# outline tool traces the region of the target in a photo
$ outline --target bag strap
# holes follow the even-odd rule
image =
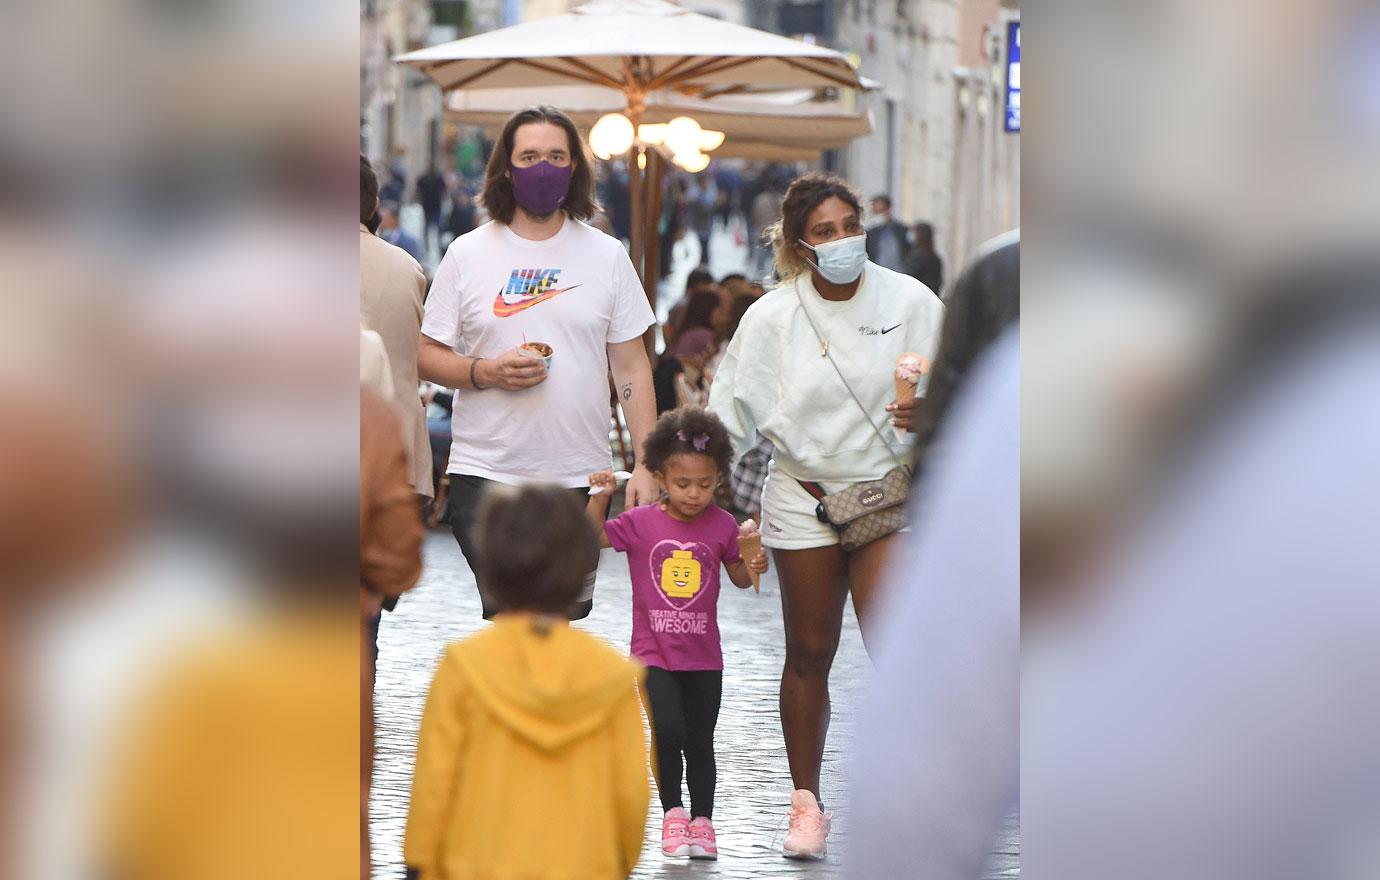
[[[818,483],[798,480],[796,481],[813,497],[818,501],[822,502],[826,496],[822,486]]]
[[[796,278],[793,286],[803,312],[822,347],[822,354],[826,357],[858,408],[897,464],[909,473],[910,465],[898,456],[889,441],[875,422],[849,383],[829,351],[829,345],[820,332],[805,302],[800,290],[800,279]]]

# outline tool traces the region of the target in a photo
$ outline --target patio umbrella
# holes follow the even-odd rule
[[[853,139],[871,134],[872,126],[869,112],[848,109],[842,101],[815,101],[811,90],[754,95],[737,95],[708,100],[686,97],[665,90],[646,95],[642,123],[665,123],[678,116],[692,116],[705,128],[726,133],[723,144],[713,152],[716,157],[801,161],[816,160],[821,150],[845,148]],[[455,123],[481,126],[493,137],[513,112],[535,103],[547,103],[561,108],[586,133],[602,115],[624,110],[623,93],[603,86],[555,86],[544,89],[516,88],[453,91],[446,100],[446,118]]]
[[[635,100],[656,89],[671,88],[686,94],[717,93],[761,86],[796,87],[836,86],[861,89],[859,76],[842,54],[830,49],[693,13],[666,0],[592,0],[568,14],[521,24],[404,54],[395,60],[419,68],[444,89],[539,86],[580,83],[606,86],[625,92],[632,110]]]
[[[718,96],[759,89],[838,87],[861,90],[861,78],[840,52],[700,15],[663,0],[593,0],[567,14],[526,23],[407,53],[395,59],[427,74],[445,90],[517,87],[547,87],[576,84],[603,86],[623,94],[627,114],[635,126],[642,122],[649,94],[668,89],[687,96]],[[651,205],[644,205],[638,161],[630,162],[632,201],[632,260],[642,276],[650,300],[655,298],[655,281],[644,268],[648,232],[643,226]],[[648,162],[654,174],[661,163],[654,156]]]

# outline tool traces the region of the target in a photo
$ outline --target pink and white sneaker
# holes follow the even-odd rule
[[[823,859],[827,853],[826,840],[830,828],[832,813],[826,813],[820,810],[815,796],[809,790],[797,790],[792,793],[788,833],[783,844],[782,853],[788,859]]]
[[[695,817],[689,826],[690,846],[690,858],[698,860],[716,860],[718,855],[715,832],[711,820],[705,817]]]
[[[690,817],[683,807],[677,807],[666,812],[663,822],[661,849],[664,855],[668,857],[685,857],[692,854],[690,827]]]

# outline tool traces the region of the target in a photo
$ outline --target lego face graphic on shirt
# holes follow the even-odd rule
[[[704,594],[706,570],[712,557],[707,547],[698,543],[683,543],[667,539],[660,542],[653,547],[650,556],[651,574],[658,593],[670,608],[683,610],[695,604]]]
[[[580,286],[574,285],[562,288],[555,287],[562,270],[556,269],[513,269],[506,285],[497,295],[493,307],[493,312],[496,317],[505,318],[544,302]]]
[[[669,596],[677,598],[691,598],[701,589],[701,571],[700,564],[689,550],[679,550],[673,552],[671,557],[662,563],[661,579],[660,583],[662,591]]]

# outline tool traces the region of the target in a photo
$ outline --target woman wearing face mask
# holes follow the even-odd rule
[[[867,637],[873,596],[895,533],[845,552],[836,527],[816,516],[819,499],[880,478],[909,459],[913,436],[892,430],[910,431],[914,402],[897,404],[893,380],[898,356],[909,351],[933,362],[944,317],[940,299],[913,278],[868,262],[860,198],[841,178],[815,172],[795,180],[784,197],[781,219],[771,230],[780,285],[748,309],[722,361],[711,390],[710,407],[730,431],[738,457],[750,450],[759,432],[775,446],[762,499],[761,542],[772,550],[781,586],[786,649],[779,708],[792,780],[790,827],[782,849],[788,858],[822,858],[832,815],[822,811],[820,773],[830,712],[828,679],[840,635],[846,598],[851,594],[863,635]],[[927,378],[921,375],[917,396],[924,394]]]

